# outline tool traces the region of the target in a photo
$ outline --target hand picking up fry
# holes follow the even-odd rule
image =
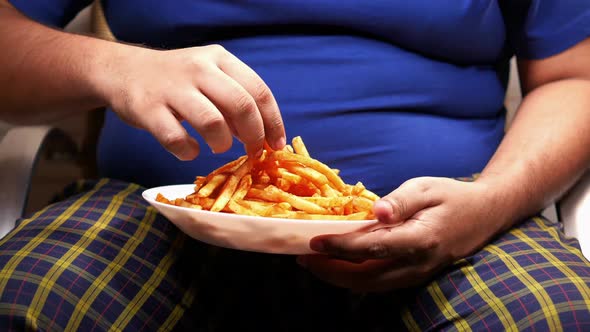
[[[309,152],[299,136],[292,139],[292,146],[287,145],[283,150],[272,151],[268,145],[259,160],[253,160],[243,156],[218,168],[205,177],[196,176],[194,192],[186,197],[169,200],[159,193],[155,199],[159,202],[179,206],[211,211],[256,216],[297,219],[336,220],[360,220],[373,219],[372,207],[375,200],[380,199],[377,195],[365,188],[361,182],[354,185],[347,184],[338,176],[339,172],[310,157]]]

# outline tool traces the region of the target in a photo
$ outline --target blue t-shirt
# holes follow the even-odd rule
[[[476,0],[446,1],[418,0],[411,1],[393,0],[356,1],[352,0],[231,0],[129,0],[124,1],[104,1],[106,18],[115,36],[122,41],[164,48],[176,48],[219,43],[254,69],[272,89],[282,112],[289,138],[300,134],[314,157],[341,171],[343,179],[351,184],[359,180],[379,194],[386,194],[407,179],[419,176],[467,176],[482,170],[503,138],[505,115],[503,106],[507,58],[514,54],[527,58],[544,58],[558,53],[574,45],[590,35],[590,0],[545,0],[515,1]],[[99,145],[98,161],[101,175],[140,183],[147,186],[192,182],[195,175],[202,175],[244,153],[238,141],[228,153],[213,156],[194,130],[186,126],[202,145],[201,155],[192,162],[181,162],[164,150],[148,133],[125,125],[113,112],[108,112]],[[33,18],[50,25],[63,26],[90,0],[11,0],[14,5]]]

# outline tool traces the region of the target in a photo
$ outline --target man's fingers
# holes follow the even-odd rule
[[[391,224],[397,224],[409,219],[418,212],[422,210],[440,203],[436,199],[430,189],[430,185],[427,178],[418,178],[407,181],[397,189],[374,203],[373,212],[380,222]]]
[[[146,117],[145,129],[149,131],[158,141],[159,143],[171,153],[181,160],[193,160],[199,153],[199,145],[197,141],[187,133],[183,126],[178,121],[170,109],[163,106],[161,109],[153,112],[150,117]]]
[[[410,220],[398,226],[382,226],[369,232],[356,232],[339,235],[324,235],[313,238],[310,243],[310,247],[314,250],[335,257],[352,261],[358,261],[372,259],[414,257],[422,257],[423,254],[435,248],[437,244],[434,238],[429,231],[420,221],[414,220]]]
[[[194,93],[189,93],[184,95],[180,95],[171,100],[171,106],[177,112],[202,136],[214,153],[221,153],[227,151],[232,145],[232,134],[229,126],[224,117],[211,101],[194,89]]]
[[[263,121],[257,105],[253,97],[237,82],[219,69],[217,67],[207,74],[206,84],[199,85],[198,88],[204,95],[212,101],[223,114],[226,120],[230,122],[237,132],[239,138],[245,145],[248,155],[255,156],[261,153],[264,144],[265,132]]]
[[[272,148],[276,150],[282,149],[286,143],[285,131],[280,111],[276,101],[270,89],[254,70],[249,67],[236,57],[230,54],[219,63],[219,68],[245,88],[248,93],[252,96],[259,110],[263,120],[266,138]]]
[[[360,264],[348,262],[322,255],[307,255],[298,257],[298,263],[308,270],[320,279],[340,287],[349,288],[379,273],[384,273],[390,262],[385,260],[381,260],[367,261]]]
[[[339,287],[350,289],[361,292],[376,292],[405,287],[419,281],[415,280],[417,268],[415,265],[389,259],[385,260],[372,260],[357,264],[331,258],[324,255],[309,255],[298,257],[298,262],[318,278],[324,281]]]

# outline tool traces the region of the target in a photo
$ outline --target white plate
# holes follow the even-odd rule
[[[226,213],[206,211],[174,206],[155,201],[156,194],[160,193],[169,199],[184,197],[190,194],[195,190],[193,184],[156,187],[146,190],[142,194],[147,201],[185,233],[198,240],[217,246],[248,251],[296,255],[313,253],[309,246],[309,240],[316,236],[326,234],[340,234],[355,231],[378,222],[375,220],[346,221],[324,220],[301,220],[261,217],[247,216]]]

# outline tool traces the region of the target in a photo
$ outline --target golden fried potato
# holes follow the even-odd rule
[[[162,203],[205,210],[253,216],[316,220],[360,220],[373,218],[372,205],[379,197],[359,182],[354,185],[347,184],[340,178],[338,169],[333,169],[311,157],[301,137],[295,137],[292,141],[292,146],[288,145],[282,150],[274,151],[266,144],[262,156],[256,160],[251,160],[245,155],[222,166],[205,176],[196,176],[194,192],[186,197],[171,200],[158,193],[156,200]]]

